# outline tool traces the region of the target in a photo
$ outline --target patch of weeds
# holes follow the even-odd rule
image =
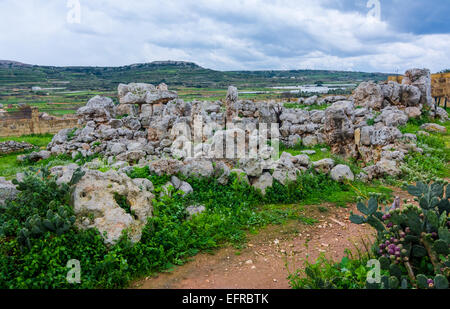
[[[70,141],[74,139],[75,138],[75,134],[78,129],[79,128],[73,128],[72,130],[67,133],[68,142],[69,141]]]
[[[415,152],[411,152],[405,157],[404,164],[402,168],[405,175],[404,180],[410,181],[425,180],[435,177],[442,178],[448,177],[450,173],[450,167],[449,163],[450,159],[450,132],[445,133],[432,133],[428,136],[422,134],[417,136],[417,146],[423,149],[423,153]],[[423,117],[423,118],[410,120],[407,125],[401,128],[402,133],[417,133],[423,123],[431,122],[429,118]],[[450,120],[443,124],[448,127],[450,127]]]
[[[367,123],[368,126],[373,126],[375,123],[375,118],[370,118],[372,119],[367,119],[366,123]]]
[[[294,289],[362,289],[366,288],[367,274],[370,269],[366,266],[369,259],[368,257],[362,257],[358,259],[354,259],[348,256],[344,257],[340,262],[335,262],[325,257],[322,253],[318,260],[314,263],[304,262],[304,268],[289,274],[288,278],[291,286]]]
[[[329,211],[329,209],[328,208],[323,206],[319,206],[318,208],[319,212],[324,213],[330,212]]]
[[[81,166],[85,164],[94,160],[94,159],[101,158],[101,155],[99,154],[94,154],[90,156],[83,156],[79,151],[73,159],[74,162]]]
[[[131,215],[134,218],[136,218],[136,214],[131,210],[131,206],[127,199],[127,197],[119,194],[116,191],[114,194],[114,198],[117,203],[121,208],[125,210],[126,213]]]

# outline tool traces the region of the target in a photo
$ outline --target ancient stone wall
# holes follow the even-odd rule
[[[50,133],[54,134],[63,129],[76,127],[78,122],[77,118],[64,118],[50,117],[46,118],[40,117],[38,109],[31,109],[31,113],[24,111],[8,113],[4,113],[0,118],[0,137],[17,136],[35,134],[43,134]]]

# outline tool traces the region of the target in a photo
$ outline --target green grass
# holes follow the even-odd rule
[[[437,121],[433,121],[427,117],[423,117],[418,119],[412,119],[404,126],[400,128],[400,129],[403,134],[408,133],[416,134],[420,130],[420,126],[426,123],[434,122],[444,126],[448,129],[446,133],[430,133],[430,135],[417,135],[417,146],[424,150],[423,154],[417,152],[409,153],[405,158],[404,174],[406,174],[404,178],[409,181],[428,180],[435,177],[442,178],[448,178],[450,174],[450,121],[443,123]]]
[[[27,170],[31,167],[38,168],[59,166],[63,165],[67,165],[74,162],[70,156],[64,155],[57,156],[53,156],[48,159],[40,161],[36,163],[22,162],[22,163],[17,161],[17,156],[20,154],[14,153],[16,154],[11,154],[0,156],[0,177],[4,177],[9,180],[15,178],[16,174]],[[25,153],[19,153],[22,154],[27,154]]]
[[[23,162],[17,162],[17,156],[30,153],[34,150],[29,150],[31,151],[20,152],[3,155],[0,155],[0,176],[9,179],[15,178],[16,174],[22,172],[30,167],[34,167],[41,168],[47,166],[53,167],[59,165],[66,165],[73,162],[72,158],[66,155],[57,156],[53,156],[49,159],[43,160],[37,163]],[[51,142],[53,135],[49,134],[42,135],[30,135],[18,137],[4,137],[0,138],[0,142],[10,141],[11,140],[21,142],[26,142],[36,146],[36,150],[44,148]]]

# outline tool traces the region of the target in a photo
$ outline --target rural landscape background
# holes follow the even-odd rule
[[[179,94],[180,98],[188,100],[197,99],[213,101],[225,98],[228,85],[236,85],[239,89],[241,98],[258,99],[285,99],[311,95],[315,93],[298,93],[297,86],[309,86],[324,85],[330,88],[329,94],[349,94],[361,81],[368,80],[380,81],[387,79],[388,74],[355,72],[303,70],[273,71],[233,71],[223,72],[200,67],[194,63],[175,61],[164,61],[132,65],[121,67],[49,67],[32,65],[9,61],[0,61],[0,102],[7,111],[18,111],[18,103],[24,103],[38,107],[40,112],[46,112],[53,115],[72,114],[92,97],[96,95],[116,96],[117,87],[119,83],[143,82],[154,84],[166,83]],[[274,89],[277,87],[286,87],[289,89]],[[313,86],[312,91],[316,91]]]

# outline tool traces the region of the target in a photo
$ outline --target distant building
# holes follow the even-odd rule
[[[37,86],[33,86],[32,89],[32,91],[41,91],[42,89],[42,88]]]

